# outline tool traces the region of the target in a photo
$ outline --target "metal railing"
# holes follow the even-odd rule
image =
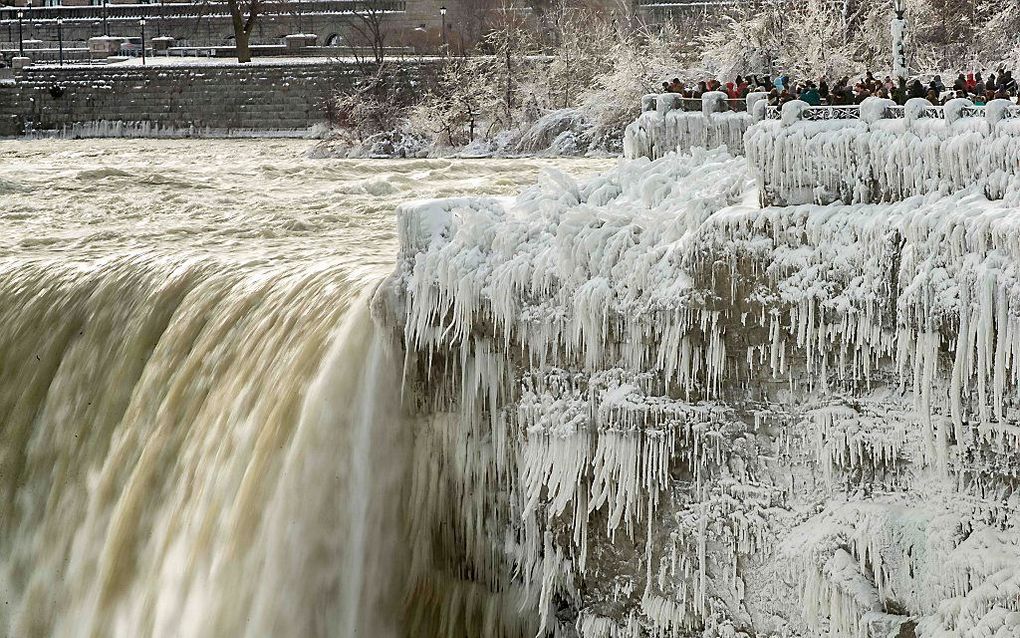
[[[802,119],[810,121],[837,120],[847,120],[860,119],[859,108],[855,106],[821,106],[817,107],[812,107],[803,113]]]
[[[214,9],[209,5],[201,3],[178,2],[162,3],[140,4],[99,4],[84,6],[51,6],[27,8],[23,7],[0,7],[0,24],[17,23],[17,12],[22,11],[24,23],[29,24],[50,22],[60,18],[66,22],[81,21],[110,20],[149,18],[185,18],[230,17],[225,5]],[[260,13],[264,15],[333,14],[352,14],[370,7],[376,12],[401,13],[406,11],[406,0],[391,0],[382,4],[365,0],[302,0],[298,3],[285,0],[267,0],[260,4]]]
[[[809,106],[801,111],[799,119],[806,121],[816,121],[830,119],[861,119],[861,106]],[[930,105],[915,111],[915,117],[923,119],[947,119],[945,106]],[[883,115],[883,119],[901,119],[907,116],[907,109],[903,106],[886,106]],[[986,113],[986,106],[969,105],[960,109],[960,117],[984,117]],[[764,119],[782,119],[782,107],[769,105],[765,108]],[[1020,118],[1020,106],[1014,106],[1004,110],[1001,118],[1008,119]]]
[[[655,95],[649,94],[642,101],[642,111],[652,111],[657,109],[656,102],[661,96],[672,96],[673,100],[669,110],[676,110],[686,112],[703,112],[704,100],[700,97],[696,98],[684,97],[680,94],[667,94]],[[748,110],[746,98],[730,98],[714,101],[724,107],[718,110],[724,112],[744,112]]]

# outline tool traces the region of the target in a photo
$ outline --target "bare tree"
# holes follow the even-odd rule
[[[261,0],[226,0],[231,17],[234,33],[234,41],[238,62],[245,63],[251,62],[250,37],[255,28],[261,9]]]
[[[369,47],[376,67],[380,67],[384,64],[386,52],[385,45],[387,34],[386,24],[389,17],[390,0],[365,0],[359,3],[359,7],[353,12],[356,19],[352,24],[351,28],[357,36],[352,43],[352,54],[360,63],[361,54],[357,47]]]
[[[466,43],[471,46],[475,45],[483,36],[497,14],[500,7],[500,0],[476,0],[464,4],[461,13],[464,19],[462,27],[465,31]]]

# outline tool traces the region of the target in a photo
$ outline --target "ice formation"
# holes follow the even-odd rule
[[[396,271],[377,299],[378,310],[399,327],[406,350],[402,393],[419,411],[413,478],[415,590],[427,597],[422,616],[441,608],[450,635],[579,636],[584,638],[806,636],[859,637],[1020,636],[1020,468],[1017,387],[1020,377],[1020,198],[1009,192],[991,202],[977,181],[952,193],[909,194],[929,182],[912,173],[899,202],[761,207],[748,163],[722,149],[624,161],[606,175],[580,182],[554,172],[515,200],[447,200],[409,204],[399,211],[401,250]],[[818,149],[847,162],[849,126],[889,162],[915,150],[891,141],[883,127],[914,126],[914,121],[830,126],[833,134],[812,136],[771,121],[747,138],[760,157],[765,136]],[[921,158],[939,159],[939,148],[964,149],[976,125],[936,122],[957,133],[920,141]],[[645,113],[627,137],[633,145],[642,127],[706,116]]]
[[[795,101],[783,106],[782,120],[765,120],[748,129],[744,145],[750,165],[756,167],[765,200],[779,204],[842,201],[846,203],[893,201],[934,192],[944,193],[979,185],[989,198],[1001,198],[1020,176],[1020,110],[1007,100],[995,100],[985,107],[976,107],[966,99],[951,100],[945,107],[934,107],[925,99],[912,99],[900,110],[890,101],[870,97],[860,108],[860,119],[804,120],[807,104]]]
[[[713,148],[725,146],[734,154],[743,153],[745,132],[751,124],[751,116],[746,112],[727,111],[724,106],[726,94],[718,92],[708,92],[702,100],[681,100],[678,94],[647,95],[641,116],[626,128],[624,140],[624,154],[628,158],[646,157],[656,159],[676,150],[686,151],[694,147]],[[678,102],[689,103],[699,107],[692,111],[678,110]],[[750,98],[747,103],[753,103],[756,98]]]

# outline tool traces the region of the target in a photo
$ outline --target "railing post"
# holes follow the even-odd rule
[[[642,113],[656,110],[656,104],[657,94],[647,94],[642,97],[641,102],[641,109]]]
[[[890,99],[876,97],[872,96],[867,98],[861,103],[859,115],[861,121],[869,126],[887,117],[889,107],[895,106],[896,102]]]
[[[717,113],[725,111],[725,101],[727,98],[727,94],[720,91],[711,91],[702,94],[702,112],[706,117],[710,117],[712,113]]]
[[[907,122],[907,126],[910,127],[919,120],[924,119],[924,112],[933,105],[925,98],[910,98],[904,105],[904,118]]]
[[[763,92],[750,92],[746,98],[746,105],[747,112],[751,114],[752,119],[752,123],[757,123],[765,119],[765,110],[767,106],[767,93]]]
[[[943,107],[944,118],[949,124],[958,120],[963,116],[963,110],[967,108],[973,108],[974,104],[971,100],[964,98],[953,98],[945,103]]]
[[[656,99],[656,110],[660,116],[665,116],[668,112],[677,108],[677,102],[680,96],[674,93],[664,93],[658,95]]]
[[[804,111],[811,106],[807,103],[800,100],[792,100],[782,105],[781,110],[781,121],[783,126],[789,126],[802,120]]]
[[[994,126],[1007,117],[1007,113],[1015,106],[1011,100],[1005,99],[993,99],[986,104],[985,111],[985,117],[990,126]]]

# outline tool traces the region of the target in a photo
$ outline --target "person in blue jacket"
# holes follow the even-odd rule
[[[800,94],[800,99],[812,106],[819,106],[821,103],[821,98],[818,90],[813,82],[808,81]]]

